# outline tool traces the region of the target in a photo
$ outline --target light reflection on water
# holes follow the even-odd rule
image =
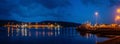
[[[32,29],[24,28],[16,28],[8,27],[8,31],[7,29],[8,33],[8,37],[15,36],[24,36],[22,37],[27,36],[29,37],[34,36],[39,37],[40,36],[44,37],[45,36],[50,36],[48,37],[52,36],[56,36],[60,35],[60,28],[48,29],[44,29],[46,28],[42,29],[44,28],[34,29],[30,28]]]
[[[35,28],[37,29],[33,28],[29,29],[31,28],[17,28],[7,27],[7,37],[10,39],[6,39],[13,42],[13,44],[15,40],[16,41],[19,43],[21,39],[23,43],[26,43],[31,44],[32,42],[36,42],[34,44],[42,43],[43,44],[50,44],[48,43],[55,44],[90,44],[88,43],[92,44],[96,44],[97,42],[101,42],[109,39],[104,37],[99,37],[93,34],[85,33],[81,33],[77,31],[75,27],[71,27],[61,28]],[[2,36],[1,34],[0,36]]]

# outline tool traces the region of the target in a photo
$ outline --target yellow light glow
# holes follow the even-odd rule
[[[115,19],[116,20],[120,20],[120,16],[116,16]]]
[[[118,8],[117,11],[117,13],[120,13],[120,8]]]

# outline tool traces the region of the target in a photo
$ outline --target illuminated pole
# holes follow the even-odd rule
[[[96,22],[97,25],[98,16],[98,12],[95,12]]]
[[[118,14],[120,14],[120,8],[118,8],[117,11]]]
[[[115,24],[117,24],[117,20],[115,16]]]
[[[114,20],[115,24],[117,24],[117,23],[116,14]]]
[[[116,24],[119,19],[120,21],[120,16],[116,16],[115,19]]]
[[[115,22],[116,24],[119,19],[120,21],[120,15],[119,17],[120,12],[120,8],[119,8],[116,10],[117,14],[115,17]]]

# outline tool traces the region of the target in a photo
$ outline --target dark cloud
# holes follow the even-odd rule
[[[120,5],[120,0],[110,0],[109,3],[110,1],[110,6],[116,6]]]
[[[16,10],[16,12],[19,12],[19,14],[23,14],[21,13],[20,12],[20,11],[24,13],[23,11],[24,11],[25,11],[26,8],[26,12],[28,9],[28,11],[34,9],[38,7],[36,6],[40,5],[40,4],[49,9],[53,9],[59,7],[65,7],[69,5],[70,5],[70,4],[69,0],[0,0],[0,14],[9,14],[11,11]],[[38,9],[42,9],[40,8],[38,8]],[[38,4],[36,4],[37,2]],[[20,10],[24,10],[22,11]]]
[[[3,14],[10,15],[8,14],[10,10],[5,8],[0,8],[0,14],[1,14],[5,15]]]
[[[71,4],[70,3],[69,0],[20,0],[20,2],[19,3],[21,4],[16,8],[13,11],[15,14],[18,14],[19,16],[21,16],[21,17],[36,17],[36,16],[48,16],[49,17],[49,16],[53,16],[53,17],[56,16],[56,17],[59,16],[60,17],[60,14],[58,13],[61,12],[61,11],[58,10],[61,10],[62,8],[57,8],[57,7],[65,7]],[[55,11],[52,11],[52,9],[55,9],[56,11],[59,11],[59,12],[55,13]],[[46,9],[46,8],[51,9],[50,11]],[[43,6],[46,7],[46,8],[41,8]],[[44,11],[41,11],[41,9],[43,9]],[[66,15],[63,13],[63,15]],[[57,9],[55,9],[56,7]],[[41,5],[43,5],[41,6]],[[64,11],[64,10],[63,11]],[[51,11],[52,11],[52,12]],[[46,13],[45,13],[46,12]]]
[[[4,0],[0,0],[0,3],[6,3],[8,1]]]
[[[116,6],[120,5],[120,0],[81,0],[82,3],[86,5],[93,4],[91,5],[103,6]]]
[[[71,4],[69,1],[70,0],[38,0],[38,3],[42,4],[44,6],[49,9],[52,9],[58,7],[63,7],[67,6]]]
[[[24,6],[28,6],[36,2],[36,0],[20,0],[19,3]]]
[[[14,5],[10,3],[6,0],[0,0],[0,15],[3,15],[10,16],[10,11],[15,8],[15,5]]]
[[[44,18],[48,17],[53,18],[51,17],[55,18],[59,18],[57,19],[62,18],[64,18],[62,17],[68,16],[69,12],[65,12],[67,11],[67,8],[68,10],[70,5],[71,7],[71,2],[70,4],[69,0],[0,0],[0,15],[1,17],[0,18],[1,20],[3,15],[3,18],[11,20],[17,20],[15,19],[23,21],[21,20],[26,19],[27,19],[31,21],[31,20],[35,20],[36,18],[39,19],[41,17],[46,17]]]
[[[99,4],[101,3],[97,1],[99,0],[82,0],[80,1],[84,4]]]

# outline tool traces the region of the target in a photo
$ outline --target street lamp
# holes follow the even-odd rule
[[[98,14],[100,13],[96,12],[95,11],[96,23],[97,25]]]
[[[118,13],[120,13],[120,8],[119,8],[115,11]]]
[[[120,21],[120,16],[116,16],[115,18],[115,22],[116,24],[119,19]]]
[[[117,8],[116,11],[117,15],[115,17],[115,22],[116,24],[119,19],[120,21],[120,8]]]

